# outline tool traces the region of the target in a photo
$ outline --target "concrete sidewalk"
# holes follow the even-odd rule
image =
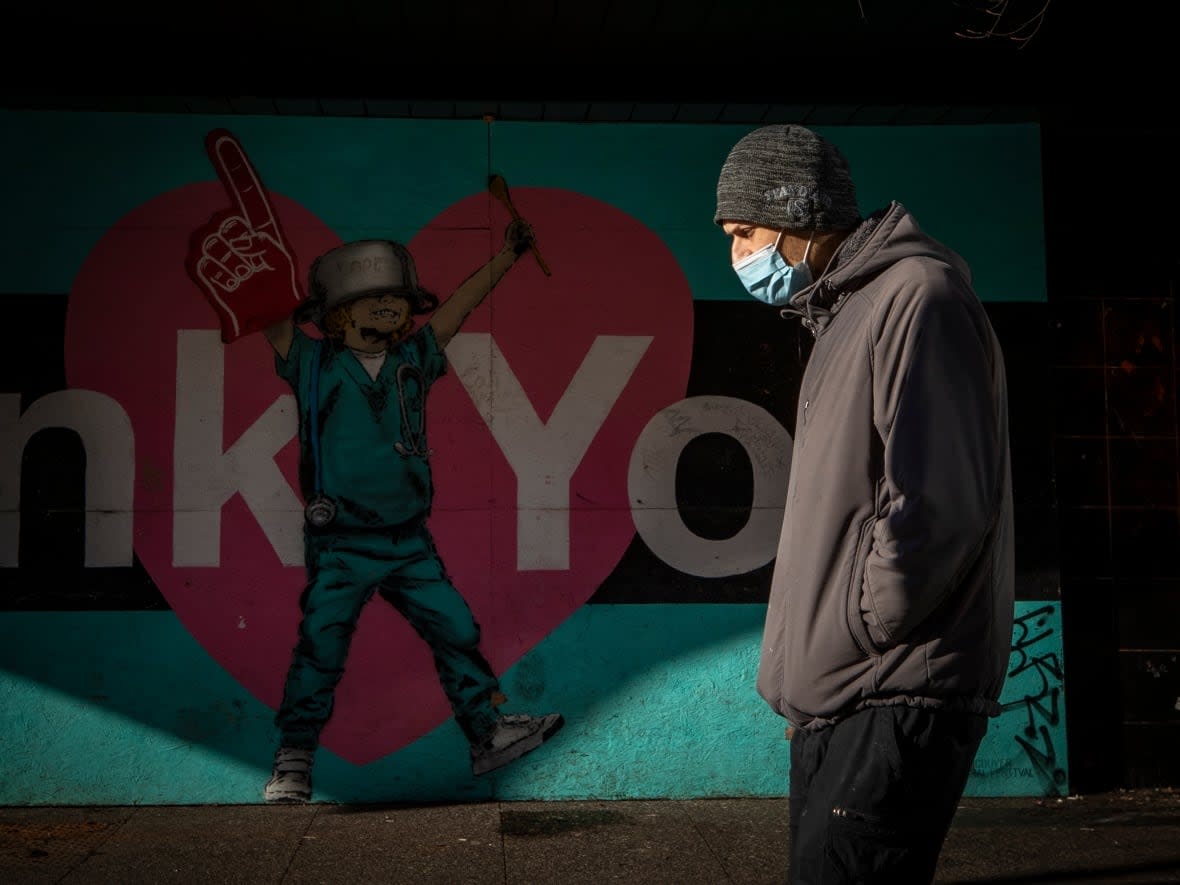
[[[609,881],[681,885],[783,883],[786,862],[787,802],[780,799],[715,799],[682,801],[501,802],[404,806],[353,806],[318,804],[304,806],[0,807],[0,884],[51,883],[121,885],[179,883],[329,883],[440,883],[552,883],[576,885]],[[1180,790],[1144,790],[1060,799],[964,799],[939,864],[939,883],[1123,883],[1180,882]]]

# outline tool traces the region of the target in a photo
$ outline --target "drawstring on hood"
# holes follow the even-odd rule
[[[866,217],[843,241],[827,266],[812,285],[798,293],[787,306],[780,310],[780,316],[785,319],[795,316],[801,317],[803,325],[816,339],[833,318],[847,295],[846,291],[840,292],[830,280],[839,269],[848,265],[849,261],[872,237],[881,222],[890,210],[882,209]],[[847,287],[853,279],[841,280],[841,289]]]
[[[859,291],[878,274],[904,260],[914,258],[924,258],[939,262],[961,277],[967,288],[971,285],[971,271],[961,256],[923,232],[914,218],[902,204],[894,201],[889,206],[870,215],[844,240],[828,265],[812,285],[800,291],[780,313],[782,317],[803,316],[803,324],[817,339],[851,294]]]

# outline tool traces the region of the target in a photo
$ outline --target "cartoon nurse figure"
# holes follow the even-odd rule
[[[276,720],[280,741],[263,795],[269,803],[310,801],[314,755],[332,711],[335,689],[344,672],[349,647],[361,610],[375,593],[398,610],[431,648],[442,688],[469,743],[472,773],[479,776],[512,762],[550,738],[564,723],[559,713],[536,716],[498,712],[506,698],[480,647],[480,628],[463,596],[450,580],[427,526],[433,490],[424,408],[431,385],[447,371],[444,350],[470,314],[527,250],[535,249],[532,227],[519,216],[507,226],[502,248],[442,302],[420,286],[413,257],[403,244],[387,240],[359,240],[331,249],[312,262],[306,299],[291,300],[291,285],[272,287],[247,304],[242,280],[257,271],[294,268],[292,254],[255,171],[234,135],[217,129],[206,137],[206,148],[238,212],[219,215],[193,236],[187,269],[219,315],[224,341],[261,329],[274,349],[276,373],[291,385],[298,403],[301,489],[306,505],[304,534],[307,581],[300,599],[302,617]],[[313,321],[323,337],[311,338],[297,326]],[[430,319],[415,331],[414,316],[426,314]]]

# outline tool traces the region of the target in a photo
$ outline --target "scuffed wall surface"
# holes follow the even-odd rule
[[[760,626],[758,605],[584,606],[505,675],[506,689],[529,704],[564,709],[569,722],[561,735],[529,756],[527,763],[479,781],[471,779],[460,732],[449,722],[400,751],[359,766],[328,751],[317,764],[314,786],[321,801],[365,802],[487,799],[665,798],[786,795],[790,767],[783,726],[753,691]],[[272,713],[217,666],[169,612],[120,613],[7,613],[0,616],[0,630],[13,640],[6,658],[24,663],[0,673],[5,745],[10,748],[0,792],[0,805],[255,803],[269,768]],[[1018,616],[1027,631],[1013,655],[1005,714],[994,720],[978,756],[966,795],[1051,795],[1065,789],[1065,723],[1058,666],[1061,646],[1058,606],[1021,604]]]

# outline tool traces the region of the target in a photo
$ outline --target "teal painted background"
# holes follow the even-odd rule
[[[377,235],[407,241],[439,213],[464,197],[486,190],[487,174],[499,171],[514,186],[566,188],[609,203],[636,217],[660,235],[676,257],[698,299],[749,299],[728,266],[728,242],[712,223],[717,173],[732,143],[753,127],[731,125],[507,123],[455,121],[12,112],[0,113],[1,194],[6,211],[0,223],[0,266],[5,267],[3,289],[25,293],[66,291],[83,259],[104,231],[128,211],[160,193],[214,176],[200,144],[206,131],[223,125],[239,136],[270,189],[298,201],[325,221],[344,240]],[[865,214],[895,199],[907,205],[925,228],[962,254],[972,266],[980,296],[984,301],[1042,301],[1046,299],[1039,128],[1028,126],[816,127],[846,150],[857,183],[860,207]]]
[[[563,710],[568,722],[559,736],[514,765],[479,780],[470,776],[463,737],[450,721],[413,745],[367,766],[352,766],[322,748],[315,769],[316,801],[361,802],[503,799],[668,798],[785,795],[790,782],[784,721],[772,713],[754,690],[763,606],[754,605],[676,605],[586,605],[504,675],[507,692],[541,708]],[[85,613],[0,613],[0,743],[4,748],[0,805],[259,803],[272,752],[271,712],[238,686],[168,612]],[[965,793],[971,796],[1063,794],[1067,791],[1059,604],[1020,602],[1010,678],[1004,691],[1005,713],[992,721]]]

